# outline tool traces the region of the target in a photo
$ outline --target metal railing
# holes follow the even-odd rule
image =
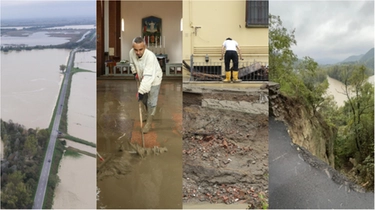
[[[203,62],[194,62],[194,55],[191,55],[190,62],[190,66],[186,66],[190,71],[190,81],[222,81],[225,76],[225,66],[224,61],[220,62],[209,62],[211,61]],[[248,61],[239,61],[239,70],[238,77],[243,81],[268,81],[268,67],[267,63],[253,61],[253,62]],[[232,62],[229,67],[232,68]],[[183,64],[187,65],[186,63]]]

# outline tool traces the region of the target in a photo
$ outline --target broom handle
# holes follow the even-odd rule
[[[141,108],[142,104],[142,101],[137,102],[139,103],[139,107],[140,123],[141,129],[142,145],[144,149],[145,145],[144,140],[144,135],[142,131],[143,126],[142,111],[142,106]],[[137,85],[137,92],[139,88],[139,84],[138,81],[136,81]]]

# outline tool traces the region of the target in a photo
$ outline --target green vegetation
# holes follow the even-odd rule
[[[46,192],[43,205],[43,209],[52,209],[53,204],[54,192],[55,189],[60,182],[60,179],[57,174],[58,174],[59,165],[63,155],[65,147],[61,141],[56,141],[53,157],[52,161],[51,162],[51,167],[47,185]]]
[[[90,72],[94,73],[93,71],[76,68],[72,68],[71,70],[70,77],[68,83],[65,97],[64,106],[62,111],[60,124],[59,126],[59,130],[64,133],[67,133],[67,120],[68,106],[68,102],[70,95],[71,86],[72,78],[75,73],[84,72]]]
[[[79,157],[82,155],[76,151],[72,150],[65,150],[67,151],[63,154],[66,156],[76,157],[74,158]]]
[[[63,138],[79,143],[87,145],[95,148],[96,146],[96,144],[92,142],[87,141],[73,136],[68,135],[64,135]]]
[[[299,101],[311,113],[311,118],[316,118],[325,121],[330,130],[336,130],[337,134],[334,140],[334,163],[336,169],[344,173],[355,182],[369,190],[373,190],[374,184],[374,89],[373,85],[367,82],[368,76],[373,74],[373,70],[365,67],[364,65],[344,64],[327,67],[320,67],[312,58],[306,57],[296,65],[297,57],[290,48],[297,43],[293,31],[289,31],[283,26],[280,17],[270,15],[269,41],[270,80],[280,84],[280,91],[282,95]],[[343,107],[338,107],[331,97],[324,96],[328,87],[327,76],[328,75],[344,83],[346,89],[341,92],[348,98]]]
[[[4,144],[4,159],[1,164],[1,184],[2,188],[1,205],[4,208],[32,208],[33,200],[39,178],[44,156],[44,152],[49,140],[49,133],[47,129],[27,129],[23,126],[11,121],[7,122],[1,120],[1,138]]]
[[[60,71],[65,71],[66,67],[67,66],[63,64],[61,65],[60,66]]]

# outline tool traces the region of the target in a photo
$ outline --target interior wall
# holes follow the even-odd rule
[[[132,41],[134,37],[141,36],[142,26],[142,18],[150,16],[154,16],[162,19],[162,36],[165,36],[165,42],[166,52],[171,63],[182,63],[182,33],[180,29],[180,23],[182,16],[182,1],[166,1],[162,2],[158,1],[121,1],[121,18],[123,18],[125,23],[125,31],[121,33],[121,59],[129,60],[129,52],[132,46]]]

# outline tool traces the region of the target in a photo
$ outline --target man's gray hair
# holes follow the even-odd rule
[[[133,43],[139,44],[140,43],[144,42],[144,39],[141,37],[136,37],[133,39]]]

